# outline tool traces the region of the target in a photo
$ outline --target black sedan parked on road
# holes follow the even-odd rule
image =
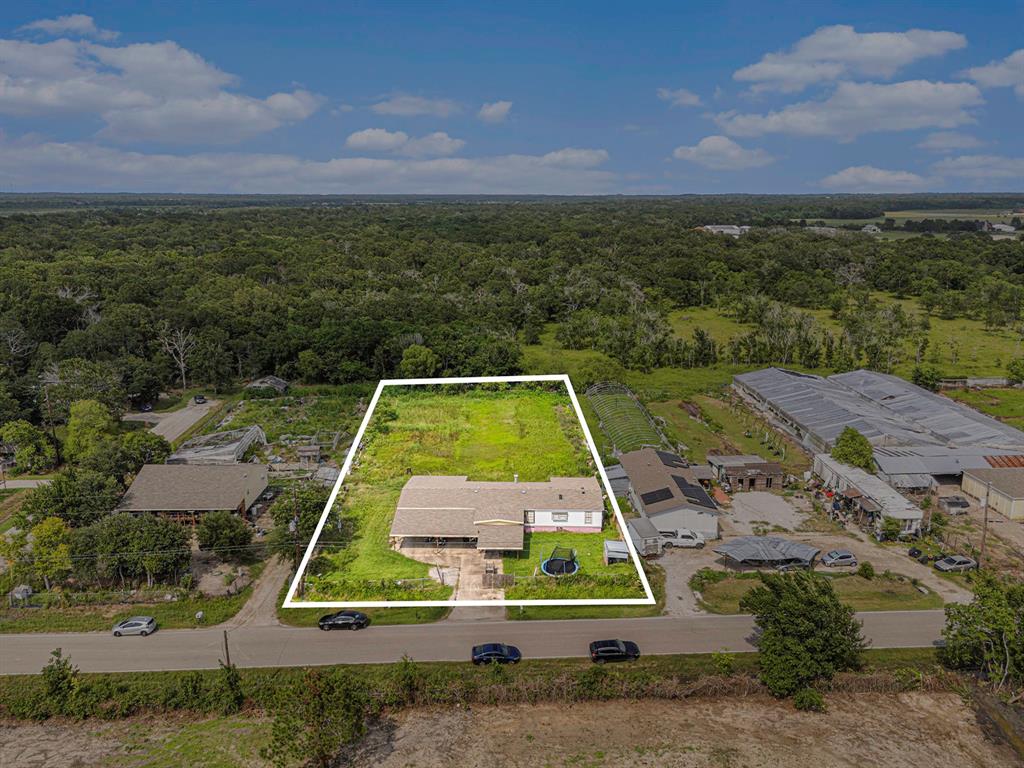
[[[336,613],[325,615],[318,620],[318,625],[321,630],[328,630],[343,629],[356,630],[364,628],[368,626],[370,622],[369,617],[358,611],[348,610],[344,610]]]
[[[499,643],[488,643],[472,647],[472,663],[476,665],[495,663],[500,664],[518,664],[523,657],[518,647]]]
[[[611,661],[631,661],[640,658],[640,651],[638,645],[632,641],[612,640],[590,642],[590,654],[592,662],[600,664]]]

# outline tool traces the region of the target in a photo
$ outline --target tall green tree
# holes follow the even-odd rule
[[[245,562],[253,559],[253,553],[250,547],[253,537],[253,529],[237,515],[227,511],[213,511],[203,515],[196,532],[200,549],[214,552],[221,559],[237,562]]]
[[[940,650],[940,659],[952,668],[980,670],[998,691],[1024,685],[1024,582],[981,570],[974,580],[974,595],[971,603],[946,605],[946,624],[943,630],[944,645]]]
[[[832,458],[849,465],[860,468],[870,473],[874,471],[875,467],[873,455],[873,449],[866,437],[853,427],[846,426],[837,439],[831,452]]]
[[[739,603],[742,610],[753,614],[759,631],[757,641],[761,679],[773,694],[780,697],[790,696],[820,680],[829,680],[838,672],[860,668],[865,643],[852,608],[840,602],[829,580],[808,572],[784,573],[758,573],[762,584],[746,594]]]
[[[64,521],[56,517],[49,517],[44,519],[31,529],[32,566],[36,576],[43,580],[46,589],[50,590],[53,583],[58,582],[64,578],[71,572],[72,566],[69,541],[70,537],[69,529]]]
[[[79,463],[100,448],[101,444],[114,433],[115,423],[109,410],[102,404],[94,400],[81,400],[73,403],[70,408],[64,447],[65,456],[68,461]]]
[[[0,441],[14,446],[15,474],[44,472],[53,468],[56,461],[56,451],[48,436],[40,429],[24,420],[16,420],[4,424],[0,430]]]

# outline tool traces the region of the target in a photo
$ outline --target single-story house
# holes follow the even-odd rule
[[[789,565],[793,564],[808,567],[812,565],[820,550],[808,544],[772,536],[747,536],[730,539],[713,550],[739,565],[754,567]]]
[[[167,464],[210,465],[228,465],[242,462],[250,448],[266,446],[267,440],[264,432],[259,426],[253,425],[248,427],[198,436],[187,441],[167,459]]]
[[[661,554],[662,548],[662,541],[659,531],[650,520],[644,517],[640,517],[627,520],[627,531],[638,553],[642,556],[655,556]]]
[[[963,491],[981,502],[988,498],[989,508],[1013,520],[1024,520],[1024,467],[997,467],[999,468],[975,469],[965,471],[962,480]]]
[[[282,395],[286,393],[290,386],[289,382],[279,377],[272,375],[268,375],[252,381],[246,385],[246,389],[273,390]]]
[[[734,491],[755,490],[762,491],[782,488],[784,483],[784,473],[780,463],[768,461],[757,455],[708,455],[707,460],[717,480],[730,485]]]
[[[707,539],[717,539],[720,535],[719,513],[716,505],[684,459],[674,454],[649,448],[623,454],[619,459],[630,481],[629,496],[631,504],[659,530],[665,531],[686,528],[702,534]]]
[[[813,461],[813,473],[821,479],[825,487],[843,495],[857,510],[860,517],[874,524],[876,532],[881,532],[885,518],[899,520],[901,536],[915,536],[920,533],[923,516],[922,510],[879,477],[833,459],[829,454],[815,454]]]
[[[524,549],[524,533],[534,531],[564,531],[601,533],[603,522],[604,498],[597,480],[592,477],[555,477],[546,482],[469,481],[466,476],[411,476],[402,489],[391,526],[390,538],[398,544],[422,545],[440,540],[472,545],[481,550],[500,551],[518,551]]]
[[[254,464],[228,465],[165,465],[152,464],[143,466],[116,509],[122,512],[158,514],[193,523],[205,513],[213,511],[228,511],[243,515],[247,514],[268,486],[268,471],[266,466]]]

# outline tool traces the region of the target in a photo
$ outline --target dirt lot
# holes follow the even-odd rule
[[[791,705],[769,699],[615,702],[582,704],[569,707],[554,705],[415,710],[399,715],[395,722],[374,731],[353,765],[386,768],[425,768],[455,766],[461,768],[528,767],[618,768],[628,766],[655,766],[705,768],[830,768],[882,766],[893,768],[941,764],[969,768],[1009,768],[1023,765],[1008,747],[991,741],[958,695],[912,693],[897,696],[865,694],[832,697],[826,714],[798,713]],[[227,750],[221,737],[246,735],[244,740],[265,741],[268,722],[238,717],[204,721],[185,728],[172,723],[42,724],[0,726],[0,764],[14,768],[174,765],[174,756],[188,759],[191,766],[263,766],[255,750]],[[190,731],[189,746],[173,743],[181,731]]]

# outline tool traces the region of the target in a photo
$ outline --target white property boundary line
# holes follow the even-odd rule
[[[568,374],[545,375],[396,379],[380,380],[316,528],[289,589],[282,608],[315,607],[319,608],[362,607],[429,607],[484,606],[591,605],[652,605],[656,602],[629,532]],[[300,578],[307,567],[345,478],[348,474],[384,387],[389,386],[539,382],[562,382],[567,390],[599,473],[606,493],[611,502],[620,532],[625,542],[646,594],[646,598],[632,598],[516,600],[374,601],[336,602],[294,600]]]

